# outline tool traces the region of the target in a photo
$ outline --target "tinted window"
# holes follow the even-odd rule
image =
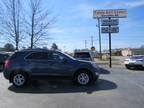
[[[17,52],[13,54],[10,58],[10,59],[14,59],[18,57],[24,53],[22,52]]]
[[[90,54],[88,53],[75,53],[74,56],[76,58],[90,58]]]
[[[33,53],[26,57],[26,59],[41,60],[47,60],[48,58],[48,53],[44,52],[36,52],[34,53]]]
[[[48,59],[51,60],[61,60],[65,57],[60,54],[55,52],[52,53],[49,53],[48,55]]]

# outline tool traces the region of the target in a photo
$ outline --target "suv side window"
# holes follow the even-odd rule
[[[36,52],[32,53],[25,58],[28,60],[47,60],[48,56],[48,53],[46,52]]]
[[[60,55],[59,53],[53,52],[54,53],[49,53],[48,56],[48,60],[52,60],[59,61],[64,59],[64,56]]]
[[[75,58],[90,58],[90,53],[88,52],[76,52],[74,55]]]

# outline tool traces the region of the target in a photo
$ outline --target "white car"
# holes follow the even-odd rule
[[[133,55],[135,56],[131,56],[130,58],[124,60],[124,63],[127,69],[131,69],[140,68],[144,68],[144,55]]]

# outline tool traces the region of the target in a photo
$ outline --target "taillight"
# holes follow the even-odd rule
[[[124,62],[129,62],[129,60],[124,60]]]
[[[125,59],[124,62],[124,64],[129,64],[129,60],[127,59]]]
[[[4,69],[5,69],[9,66],[10,62],[10,60],[6,60],[5,62]]]

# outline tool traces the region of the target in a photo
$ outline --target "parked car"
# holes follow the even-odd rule
[[[90,51],[79,51],[77,52],[78,51],[74,52],[74,58],[78,60],[83,60],[90,61],[94,61],[94,59]]]
[[[6,54],[0,53],[0,71],[3,71],[4,67],[4,63],[5,61],[9,56],[10,55]]]
[[[3,73],[5,78],[9,80],[11,82],[16,86],[19,87],[23,86],[28,83],[31,79],[36,78],[47,78],[45,79],[54,78],[67,78],[71,79],[77,83],[81,85],[87,85],[97,80],[99,76],[99,67],[95,64],[97,63],[92,62],[77,60],[70,56],[61,52],[57,51],[48,50],[42,49],[30,49],[32,50],[27,50],[19,51],[13,54],[5,63],[5,69]]]
[[[126,59],[125,59],[124,63],[127,69],[131,69],[140,68],[144,68],[144,55],[136,55],[132,56],[130,58]]]

